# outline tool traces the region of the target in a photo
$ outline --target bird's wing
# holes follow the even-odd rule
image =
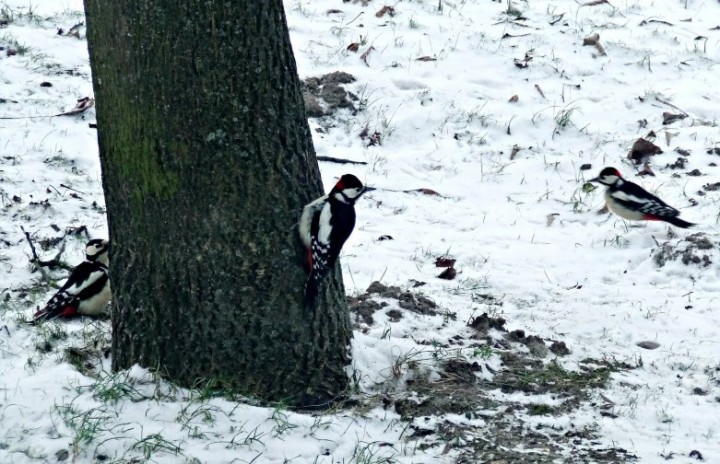
[[[622,189],[613,190],[609,192],[609,195],[622,206],[628,209],[655,216],[662,217],[675,217],[679,215],[679,211],[668,205],[659,198],[645,190],[636,184],[626,181],[623,185]]]

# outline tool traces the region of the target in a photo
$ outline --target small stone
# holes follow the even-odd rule
[[[391,322],[398,322],[403,316],[402,312],[400,310],[396,309],[391,309],[386,312],[386,315],[390,318]]]
[[[659,343],[652,341],[642,341],[637,343],[637,347],[638,346],[645,349],[652,350],[657,349],[660,345]]]
[[[57,460],[61,462],[67,460],[69,456],[69,451],[65,449],[59,449],[55,454]]]
[[[453,267],[448,267],[436,277],[446,280],[452,280],[456,277],[457,273],[456,269]]]
[[[559,341],[554,341],[551,345],[549,349],[551,352],[559,356],[565,356],[570,354],[570,351],[566,345],[565,342]]]

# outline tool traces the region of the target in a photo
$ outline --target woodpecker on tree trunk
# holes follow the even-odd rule
[[[306,250],[308,278],[305,285],[305,301],[306,307],[312,305],[317,295],[320,282],[328,275],[338,257],[343,245],[352,232],[355,225],[356,216],[354,205],[363,193],[376,189],[368,187],[364,187],[358,178],[350,174],[344,174],[329,193],[315,200],[304,207],[299,223],[299,232],[300,238]]]

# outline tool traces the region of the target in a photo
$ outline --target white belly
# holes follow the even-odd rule
[[[96,316],[104,312],[111,297],[111,287],[109,281],[101,292],[84,301],[80,304],[78,309],[79,313],[92,316]]]
[[[618,216],[627,220],[644,220],[644,214],[636,211],[631,210],[623,206],[610,196],[606,190],[605,196],[606,202],[610,210]]]

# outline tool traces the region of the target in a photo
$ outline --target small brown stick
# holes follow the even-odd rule
[[[64,188],[75,192],[81,194],[85,195],[86,193],[75,189],[71,187],[61,183],[60,186],[62,188]]]
[[[656,96],[655,99],[659,102],[669,106],[680,112],[686,116],[688,116],[688,113],[676,106]]]
[[[22,225],[20,227],[24,234],[30,246],[32,254],[32,258],[31,262],[35,264],[40,272],[43,278],[47,283],[51,283],[52,280],[46,271],[43,265],[39,259],[33,242],[31,238],[30,233],[26,231]]]
[[[360,161],[355,161],[347,159],[333,157],[327,156],[317,156],[317,161],[322,161],[335,163],[342,164],[351,164],[366,165],[368,162]]]
[[[40,260],[37,254],[36,250],[29,233],[21,225],[21,228],[30,246],[33,257],[31,263],[36,264],[43,277],[50,285],[55,286],[52,280],[46,272],[44,268],[47,267],[53,268],[57,267],[69,271],[71,271],[75,268],[63,262],[60,259],[64,251],[66,244],[65,238],[67,234],[60,240],[62,240],[59,251],[54,258],[50,260]]]

